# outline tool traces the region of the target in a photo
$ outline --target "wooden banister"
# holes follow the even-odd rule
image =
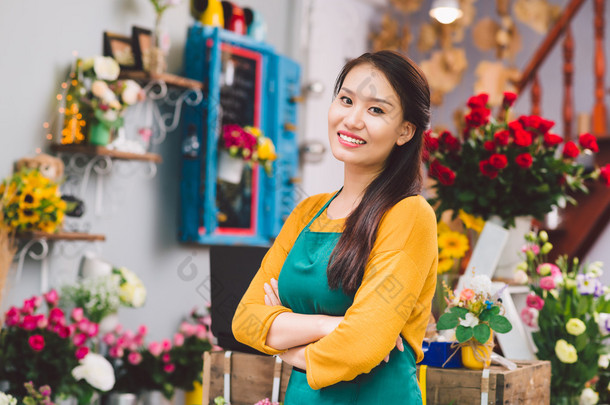
[[[572,139],[573,105],[573,95],[572,97],[574,64],[573,65],[574,44],[571,27],[567,27],[566,33],[563,46],[564,58],[564,92],[563,117],[564,121],[563,132],[564,139],[567,141]]]
[[[594,0],[594,7],[595,47],[594,67],[595,77],[595,104],[593,110],[592,125],[593,133],[599,137],[604,137],[608,136],[607,131],[606,112],[607,112],[604,100],[605,94],[604,75],[605,77],[605,57],[603,44],[604,30],[604,6],[605,0]]]
[[[537,50],[530,62],[524,70],[521,79],[516,85],[518,94],[520,94],[523,90],[533,79],[542,63],[546,58],[548,54],[553,48],[561,35],[569,25],[572,19],[586,0],[571,0],[555,24],[549,32],[543,42]]]
[[[540,108],[541,100],[541,87],[539,82],[538,75],[534,75],[533,82],[531,92],[531,115],[541,115],[541,106]]]

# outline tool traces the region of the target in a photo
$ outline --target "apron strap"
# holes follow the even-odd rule
[[[310,226],[321,214],[342,190],[343,187],[335,193],[324,205],[309,222],[306,226],[305,229],[309,229]]]

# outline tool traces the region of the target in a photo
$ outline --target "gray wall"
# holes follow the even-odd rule
[[[111,175],[103,178],[104,196],[102,217],[93,216],[96,183],[93,178],[86,196],[89,210],[85,222],[90,223],[93,232],[106,234],[107,242],[94,244],[76,243],[57,243],[49,260],[50,284],[56,286],[75,277],[79,256],[86,250],[93,250],[112,263],[125,266],[137,272],[147,286],[149,297],[144,309],[121,309],[120,318],[130,328],[146,322],[154,339],[171,336],[181,317],[196,305],[202,306],[209,298],[209,279],[208,248],[179,244],[176,237],[177,223],[180,144],[176,132],[157,148],[164,160],[153,180],[144,177],[145,166],[131,163],[117,165]],[[46,1],[24,0],[0,3],[0,77],[2,81],[0,96],[0,176],[8,175],[13,161],[48,146],[41,124],[50,119],[55,107],[54,97],[76,50],[84,57],[101,53],[102,31],[129,33],[132,25],[151,27],[154,19],[152,8],[147,0],[64,0]],[[336,59],[320,58],[336,47],[348,47],[340,53],[348,56],[366,42],[366,35],[353,35],[353,29],[368,30],[368,24],[379,20],[383,9],[375,5],[384,1],[358,1],[358,6],[336,7],[339,1],[297,0],[250,0],[239,2],[261,10],[269,26],[269,41],[279,51],[303,62],[305,69],[304,83],[321,78],[310,76],[316,72],[337,72],[339,67],[331,68]],[[575,99],[576,111],[591,111],[593,103],[592,56],[592,2],[586,2],[575,23],[576,49]],[[557,102],[561,97],[561,53],[556,49],[542,69],[543,115],[558,122],[557,132],[561,134],[560,107]],[[483,53],[472,47],[467,47],[470,69],[456,91],[446,97],[445,105],[433,111],[434,123],[452,126],[451,113],[471,95],[474,81],[472,70],[481,59],[494,59],[491,52]],[[172,41],[169,70],[180,74],[182,63],[182,50],[190,20],[187,3],[167,11],[163,22],[170,30]],[[336,188],[342,178],[329,176],[323,167],[339,170],[328,152],[322,163],[303,165],[304,195]],[[27,259],[20,283],[12,282],[3,306],[20,304],[23,299],[40,292],[40,262]],[[351,29],[329,29],[324,49],[311,50],[303,36],[317,38],[306,30],[317,24],[301,25],[311,4],[315,15],[323,14],[327,3],[330,24],[340,24]],[[313,97],[306,103],[300,126],[302,139],[326,139],[325,110],[319,113]],[[521,68],[543,37],[520,25],[525,45],[514,64]],[[610,241],[610,231],[606,232],[589,259],[610,262],[608,250],[600,247]],[[195,263],[197,273],[192,281],[181,280],[178,270],[180,263]],[[493,1],[481,0],[476,3],[478,16],[495,15]],[[428,19],[426,10],[407,18],[416,33],[420,22]],[[525,95],[516,105],[517,113],[529,113],[529,96]],[[327,107],[331,98],[326,93],[316,99]],[[414,52],[411,56],[418,62],[423,57]],[[359,24],[344,21],[347,15]],[[606,21],[610,21],[610,10],[606,9]],[[471,43],[469,29],[465,43]],[[606,50],[610,42],[606,31]]]

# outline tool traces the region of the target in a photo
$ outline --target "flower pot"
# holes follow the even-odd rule
[[[104,401],[104,405],[137,405],[138,398],[136,394],[132,393],[111,392],[105,396]]]
[[[96,257],[92,252],[88,252],[82,257],[79,271],[79,275],[84,278],[91,278],[110,275],[112,272],[112,265]]]
[[[227,152],[223,150],[219,153],[218,170],[218,179],[229,183],[236,184],[240,183],[245,163],[244,159],[233,157]]]
[[[184,393],[184,405],[202,405],[203,399],[203,391],[202,384],[196,381],[194,384],[194,390],[190,391]]]
[[[472,339],[470,344],[464,345],[461,349],[461,354],[463,366],[469,369],[476,370],[481,370],[490,366],[491,362],[491,355],[493,347],[493,332],[492,332],[488,341],[483,345]]]
[[[508,238],[499,260],[494,274],[494,278],[513,279],[516,267],[523,259],[521,256],[521,249],[525,242],[524,236],[531,230],[532,217],[530,216],[515,217],[515,227],[506,228],[509,232]],[[498,217],[493,216],[489,221],[503,226],[503,221]]]
[[[105,146],[109,143],[111,135],[111,127],[108,126],[101,122],[93,121],[91,124],[89,132],[89,143],[94,145],[101,146]]]
[[[164,396],[162,392],[157,390],[153,390],[151,391],[145,391],[140,394],[138,400],[138,405],[173,405],[173,399],[168,399]]]

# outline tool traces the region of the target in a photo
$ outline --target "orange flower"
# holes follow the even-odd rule
[[[468,288],[464,288],[460,294],[460,300],[463,301],[468,301],[475,297],[473,296],[475,295],[474,291]]]

